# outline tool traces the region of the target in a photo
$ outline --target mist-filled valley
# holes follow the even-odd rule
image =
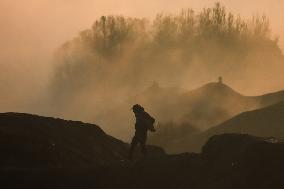
[[[53,59],[55,67],[47,88],[47,93],[35,103],[36,111],[42,114],[71,119],[82,120],[98,124],[109,133],[119,138],[128,140],[134,123],[134,118],[130,109],[134,103],[141,103],[157,120],[161,125],[172,123],[176,125],[193,123],[195,129],[204,130],[240,112],[260,107],[258,102],[250,102],[249,105],[236,98],[231,99],[231,103],[220,102],[216,103],[217,108],[222,109],[222,114],[214,108],[208,112],[215,120],[211,124],[208,117],[199,116],[196,110],[211,100],[210,96],[202,97],[194,107],[191,102],[184,107],[185,102],[191,100],[186,98],[186,92],[212,81],[216,81],[219,76],[223,77],[225,83],[234,88],[241,89],[253,88],[257,86],[281,85],[283,61],[284,57],[278,45],[278,40],[271,33],[269,18],[263,15],[253,16],[249,19],[244,19],[240,16],[231,13],[218,2],[214,7],[197,12],[191,9],[184,9],[175,14],[158,14],[153,20],[120,16],[103,16],[94,22],[91,28],[85,30],[75,37],[58,48]],[[197,116],[200,122],[195,124]],[[185,115],[192,115],[190,118]],[[203,95],[202,93],[194,95]]]

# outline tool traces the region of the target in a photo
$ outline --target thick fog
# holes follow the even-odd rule
[[[143,58],[144,49],[136,49],[127,42],[124,46],[119,48],[124,49],[118,59],[99,60],[94,54],[89,55],[85,48],[77,44],[71,52],[79,56],[74,61],[85,62],[76,67],[71,66],[71,73],[77,75],[73,77],[66,76],[67,82],[73,84],[69,86],[63,82],[61,75],[59,80],[56,74],[70,72],[60,57],[60,53],[66,54],[63,44],[78,37],[80,32],[91,28],[95,21],[100,19],[102,15],[122,15],[126,17],[138,18],[150,22],[149,26],[159,13],[176,15],[184,8],[192,8],[197,15],[205,7],[214,7],[215,1],[202,1],[192,0],[168,1],[154,0],[140,1],[126,0],[117,2],[110,0],[100,1],[84,0],[80,1],[70,0],[37,0],[17,1],[1,0],[0,5],[0,68],[1,72],[0,79],[0,111],[26,112],[61,117],[69,119],[75,119],[97,123],[109,132],[121,137],[120,128],[122,124],[124,128],[133,125],[133,115],[129,109],[136,99],[145,102],[136,96],[142,93],[155,82],[165,88],[171,87],[178,93],[198,87],[207,82],[214,81],[220,75],[224,75],[226,83],[244,95],[258,95],[284,89],[283,76],[281,72],[284,66],[277,50],[270,51],[275,47],[268,48],[270,52],[250,51],[252,55],[245,57],[245,62],[253,62],[242,67],[241,71],[229,67],[218,70],[219,67],[203,65],[199,64],[201,60],[199,56],[194,57],[190,66],[185,66],[185,57],[180,50],[159,51],[151,61],[164,61],[164,65],[160,64],[153,66],[140,66],[139,69],[133,67],[133,61],[140,62],[134,58]],[[270,39],[279,38],[278,46],[284,50],[284,11],[284,1],[263,1],[220,1],[227,11],[231,11],[236,17],[239,13],[244,20],[248,20],[253,16],[265,14],[269,19],[271,31]],[[170,113],[161,113],[160,117],[168,117]],[[230,54],[222,60],[231,60]],[[216,52],[222,56],[227,55],[221,53],[217,48]],[[150,54],[146,54],[146,60],[149,61]],[[104,62],[94,66],[93,62]],[[120,113],[115,115],[107,111]],[[171,62],[178,62],[174,67]],[[209,62],[210,54],[207,60],[202,62]],[[100,74],[93,70],[101,70]],[[108,62],[117,62],[115,65]],[[227,62],[221,62],[222,66]],[[123,121],[125,123],[114,123]]]

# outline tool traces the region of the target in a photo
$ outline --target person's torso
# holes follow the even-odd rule
[[[135,127],[136,131],[141,132],[147,132],[148,128],[147,118],[148,114],[145,112],[137,112],[139,113],[135,113],[136,120]]]

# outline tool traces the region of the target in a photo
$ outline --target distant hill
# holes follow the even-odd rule
[[[142,93],[131,100],[134,104],[135,101],[144,105],[156,115],[158,120],[163,123],[172,121],[178,123],[189,123],[199,129],[207,129],[220,123],[242,112],[248,111],[265,107],[284,100],[284,91],[266,94],[259,96],[246,96],[239,93],[227,85],[220,81],[221,82],[214,82],[208,83],[196,89],[186,92],[182,92],[182,90],[177,88],[163,88],[156,84],[154,84]]]
[[[214,125],[219,123],[239,113],[247,110],[254,109],[260,106],[257,100],[251,97],[244,96],[239,93],[235,91],[227,85],[220,82],[213,82],[205,85],[197,89],[188,92],[183,94],[179,99],[179,103],[178,105],[183,113],[182,118],[184,120],[188,120],[199,128],[204,129],[209,128]]]
[[[170,93],[169,90],[162,89],[158,92],[153,93],[161,96],[160,101],[165,101],[165,103],[160,103],[158,106],[160,111],[165,112],[169,112],[171,115],[166,116],[168,122],[172,122],[168,119],[173,119],[172,127],[168,127],[169,123],[160,123],[159,131],[150,137],[150,142],[156,145],[162,146],[167,150],[171,151],[171,149],[178,148],[180,141],[185,141],[198,131],[206,130],[223,122],[243,112],[254,110],[272,105],[281,101],[284,100],[284,91],[275,92],[259,96],[245,96],[232,89],[232,88],[220,81],[221,82],[212,82],[194,90],[184,93],[177,94],[176,92]],[[145,100],[151,108],[148,108],[155,111],[156,109],[155,105],[157,96]],[[168,98],[162,98],[165,96],[160,95],[161,91],[166,91]],[[180,135],[176,135],[175,133],[180,133]],[[172,141],[168,141],[170,137]],[[147,97],[150,95],[143,95]],[[158,112],[157,115],[161,115]],[[174,134],[174,136],[169,136]],[[190,128],[183,128],[188,127]],[[170,133],[166,134],[163,133]]]
[[[248,111],[265,107],[279,102],[284,100],[284,91],[266,94],[259,96],[246,96],[239,93],[227,85],[221,82],[213,82],[205,85],[197,89],[188,92],[183,94],[179,99],[179,107],[181,107],[181,111],[184,112],[183,118],[188,120],[194,125],[204,128],[209,128],[226,120],[242,112]]]
[[[266,106],[278,103],[279,102],[284,100],[284,90],[276,92],[273,93],[270,93],[259,96],[254,97],[258,102],[260,105],[261,106],[265,107]]]
[[[77,167],[96,166],[110,163],[114,161],[125,160],[129,148],[128,144],[108,135],[99,127],[93,124],[84,123],[79,121],[69,121],[47,117],[43,117],[35,115],[16,113],[0,113],[0,150],[1,154],[0,159],[0,169],[29,169],[33,168],[37,169],[56,168],[67,168]],[[149,151],[153,154],[163,155],[164,153],[162,149],[155,147],[150,147]]]

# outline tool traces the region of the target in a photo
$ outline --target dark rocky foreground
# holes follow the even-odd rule
[[[1,169],[56,169],[73,168],[103,165],[125,159],[128,154],[129,145],[107,134],[99,127],[93,124],[85,123],[78,121],[69,121],[61,119],[20,113],[0,113],[0,150],[1,154],[0,159]],[[149,151],[153,156],[157,156],[166,154],[161,148],[150,146]]]
[[[257,188],[284,188],[284,143],[272,138],[262,138],[238,134],[225,134],[212,136],[203,147],[202,152],[198,154],[188,153],[173,155],[166,155],[160,148],[150,147],[149,158],[136,157],[133,161],[126,160],[128,145],[106,134],[98,127],[94,125],[51,118],[47,118],[25,114],[9,114],[0,114],[0,145],[1,149],[0,166],[0,181],[1,188],[66,188],[70,189],[87,188],[138,188],[191,188],[196,189],[213,188],[246,188],[250,189]]]
[[[106,165],[75,168],[31,170],[1,170],[1,183],[6,186],[26,188],[111,188],[189,188],[201,189],[208,188],[212,189],[217,188],[246,188],[250,189],[255,188],[284,188],[284,144],[273,139],[268,139],[258,138],[247,135],[227,134],[212,137],[203,148],[202,154],[190,154],[168,155],[137,160],[138,161],[119,161]]]

